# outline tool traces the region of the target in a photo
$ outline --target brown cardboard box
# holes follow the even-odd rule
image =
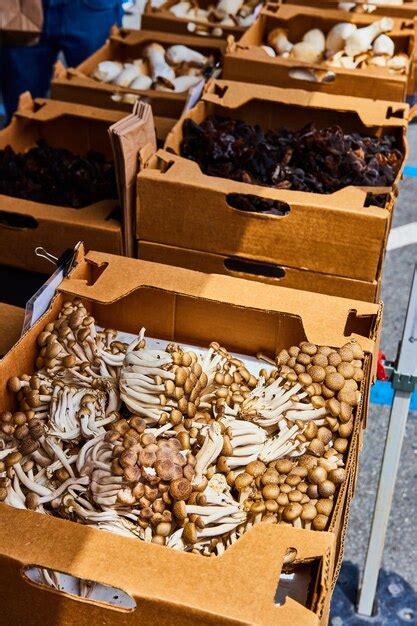
[[[162,31],[184,35],[190,33],[189,24],[196,25],[196,33],[205,36],[210,36],[226,38],[230,35],[238,37],[247,29],[242,26],[222,26],[217,22],[212,21],[207,24],[201,24],[187,18],[178,18],[169,10],[173,5],[177,4],[178,0],[166,0],[160,7],[153,7],[151,1],[148,0],[145,6],[145,10],[142,16],[142,29],[147,30]],[[207,8],[213,4],[212,0],[198,0],[198,6],[202,8]],[[260,8],[261,2],[253,10],[257,14]]]
[[[153,243],[227,257],[233,257],[372,283],[378,282],[391,220],[392,196],[384,208],[368,206],[366,190],[350,186],[332,194],[317,194],[269,188],[204,175],[196,162],[178,156],[184,118],[190,118],[200,123],[207,115],[217,114],[241,118],[268,128],[282,126],[299,127],[311,121],[323,126],[339,123],[346,129],[374,134],[393,133],[398,137],[398,145],[407,157],[406,133],[408,112],[408,105],[290,90],[255,85],[248,93],[247,86],[229,81],[212,81],[199,104],[180,120],[168,137],[165,151],[158,151],[138,175],[138,208],[136,238],[141,243]],[[230,194],[238,193],[278,200],[288,205],[289,213],[283,217],[237,210],[230,205]]]
[[[0,302],[0,358],[6,354],[19,339],[22,331],[25,311],[18,307]]]
[[[57,257],[80,240],[84,240],[87,246],[112,253],[123,253],[121,223],[112,217],[120,204],[117,199],[106,200],[78,209],[49,205],[0,194],[0,264],[41,272],[45,270],[44,262],[34,254],[35,247],[42,246]],[[52,145],[82,154],[93,148],[106,155],[109,160],[113,158],[107,130],[112,123],[123,117],[123,113],[41,99],[33,101],[27,93],[10,125],[0,132],[0,149],[10,145],[17,151],[24,151],[33,146],[39,138],[45,139]]]
[[[300,88],[330,94],[344,94],[358,97],[397,101],[404,101],[407,94],[413,94],[415,89],[414,80],[414,69],[416,53],[416,36],[414,20],[394,18],[394,28],[390,35],[395,43],[396,53],[405,52],[410,59],[410,66],[407,74],[394,74],[385,68],[375,67],[350,69],[329,67],[322,63],[310,64],[279,57],[271,58],[260,46],[267,43],[267,35],[273,28],[284,28],[290,41],[298,42],[309,29],[317,28],[327,34],[334,25],[341,22],[350,22],[362,27],[379,20],[380,16],[364,15],[329,9],[325,11],[316,8],[287,5],[267,4],[258,19],[237,42],[229,41],[228,50],[225,56],[223,78],[232,80],[254,83],[260,82],[278,87]],[[290,75],[297,69],[310,69],[318,72],[316,81],[306,80]]]
[[[401,4],[393,4],[387,3],[376,4],[371,0],[353,0],[357,7],[356,11],[360,13],[367,12],[381,17],[386,16],[407,19],[414,19],[417,15],[417,2],[408,0],[404,0]],[[324,9],[338,9],[339,0],[280,0],[280,4],[288,4],[300,6],[309,6]],[[372,7],[372,10],[367,9],[366,11],[361,7],[365,3],[368,7]]]
[[[381,279],[370,282],[357,280],[296,268],[260,263],[237,257],[225,256],[183,248],[142,241],[138,243],[137,258],[148,261],[170,265],[213,274],[223,274],[285,287],[307,291],[312,290],[322,294],[371,302],[378,302],[380,297]]]
[[[33,512],[0,505],[0,624],[29,623],[33,626],[76,623],[82,626],[101,623],[179,626],[203,624],[314,625],[326,625],[330,589],[334,581],[333,570],[334,543],[342,545],[347,520],[345,513],[348,481],[339,492],[329,532],[316,532],[269,524],[256,525],[221,556],[212,559],[126,538]],[[374,375],[381,310],[379,306],[251,282],[225,276],[216,276],[93,252],[84,257],[81,249],[71,275],[62,282],[48,310],[6,356],[0,364],[0,404],[3,411],[12,407],[12,398],[4,383],[9,376],[32,371],[36,353],[36,338],[41,329],[56,316],[64,299],[81,297],[99,325],[134,333],[143,324],[150,336],[204,346],[215,339],[237,353],[255,354],[260,351],[271,355],[292,343],[306,340],[340,348],[351,336],[358,340],[365,352],[365,378],[362,384],[363,401],[358,408],[346,466],[350,476],[356,473],[357,441],[366,416],[370,382]],[[137,602],[136,612],[115,611],[88,600],[76,602],[65,595],[27,584],[21,573],[24,565],[37,565],[120,588],[131,595]],[[274,606],[273,599],[285,552],[290,547],[297,549],[297,562],[314,561],[320,565],[316,573],[310,611],[290,598],[279,608]]]
[[[208,56],[213,55],[216,62],[220,62],[226,47],[226,42],[218,39],[158,32],[140,31],[114,28],[110,37],[103,47],[98,50],[75,69],[67,69],[60,62],[56,65],[54,78],[52,82],[52,97],[61,100],[126,111],[130,111],[132,107],[131,103],[116,101],[114,97],[130,94],[143,98],[152,105],[158,139],[164,140],[168,132],[181,115],[188,98],[188,92],[178,93],[172,93],[153,90],[141,91],[101,82],[89,77],[100,62],[106,60],[116,60],[122,62],[128,62],[134,59],[141,58],[144,48],[152,42],[156,42],[165,47],[177,44],[186,45]]]

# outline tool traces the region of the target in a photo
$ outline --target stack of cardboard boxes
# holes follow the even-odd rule
[[[136,223],[133,243],[138,259],[122,258],[124,251],[121,222],[113,217],[117,202],[107,201],[81,209],[67,209],[3,197],[0,231],[13,233],[12,265],[35,268],[32,257],[34,245],[43,245],[57,255],[81,238],[92,252],[78,251],[72,271],[62,282],[46,312],[1,361],[1,410],[12,408],[12,398],[4,385],[8,377],[33,370],[38,332],[56,316],[64,299],[80,297],[99,325],[133,333],[145,325],[150,336],[204,346],[214,339],[243,354],[275,354],[292,343],[305,340],[339,349],[351,336],[359,341],[365,353],[365,378],[361,383],[362,401],[357,409],[347,460],[348,479],[340,489],[327,533],[260,523],[218,558],[209,559],[119,537],[69,522],[0,505],[0,598],[18,623],[48,624],[59,617],[59,623],[182,624],[327,624],[332,590],[340,567],[349,509],[357,478],[357,465],[367,413],[370,386],[375,376],[382,308],[378,303],[385,251],[400,180],[407,156],[407,126],[414,112],[403,101],[414,89],[415,30],[409,15],[396,17],[394,37],[397,47],[411,58],[408,74],[395,76],[379,70],[336,70],[334,82],[301,82],[290,77],[291,60],[269,57],[260,51],[265,29],[280,26],[298,37],[311,28],[328,29],[340,20],[368,26],[377,16],[286,5],[267,5],[256,22],[244,35],[237,28],[225,29],[222,39],[188,35],[185,20],[173,17],[165,8],[146,10],[143,25],[154,32],[114,31],[106,45],[76,69],[58,68],[52,87],[53,101],[23,99],[10,127],[0,133],[0,147],[10,144],[23,152],[39,138],[78,152],[90,146],[111,157],[107,128],[122,118],[129,107],[122,97],[132,90],[94,81],[90,74],[101,60],[133,60],[151,40],[163,45],[184,44],[215,55],[224,68],[222,80],[211,79],[195,107],[184,94],[151,91],[134,94],[152,104],[160,149],[137,145]],[[180,147],[185,119],[199,123],[214,113],[269,128],[341,125],[345,131],[378,136],[393,135],[404,159],[391,187],[346,187],[329,195],[253,185],[203,174],[198,164],[181,156]],[[95,601],[83,602],[27,584],[20,571],[26,565],[38,565],[123,589],[133,597],[138,607],[132,612],[111,609]],[[309,566],[310,582],[305,606],[290,598],[280,608],[273,605],[277,584],[288,548],[297,550],[296,564]],[[277,201],[288,210],[278,216],[239,210],[232,200],[236,194]],[[13,227],[13,215],[21,216],[28,221]],[[1,256],[1,262],[10,264],[11,257]],[[33,540],[21,542],[22,533]]]

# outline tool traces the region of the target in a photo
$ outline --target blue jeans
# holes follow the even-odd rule
[[[52,76],[53,66],[60,52],[64,54],[67,64],[73,67],[79,64],[101,46],[107,38],[112,25],[121,24],[122,14],[122,0],[44,0],[44,25],[42,34],[38,43],[32,46],[16,46],[4,47],[2,51],[2,90],[6,112],[9,118],[17,108],[19,95],[25,91],[30,91],[33,97],[46,97]]]

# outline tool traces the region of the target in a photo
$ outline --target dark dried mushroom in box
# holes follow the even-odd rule
[[[240,120],[218,116],[209,116],[200,125],[190,119],[185,120],[183,127],[183,138],[180,148],[181,155],[197,162],[205,174],[270,187],[320,193],[331,193],[349,185],[383,187],[388,187],[393,184],[402,162],[403,156],[393,135],[367,136],[357,133],[345,133],[340,126],[317,128],[311,123],[296,131],[283,128],[264,131],[259,125],[252,125]]]
[[[39,140],[36,146],[23,153],[16,153],[10,145],[0,151],[0,193],[6,195],[42,203],[74,208],[80,208],[102,200],[117,198],[117,191],[114,164],[107,160],[105,156],[95,151],[90,151],[82,155],[77,155],[66,149],[53,147],[43,140]]]

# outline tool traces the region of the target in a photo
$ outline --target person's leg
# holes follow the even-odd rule
[[[122,4],[120,0],[72,0],[69,4],[62,6],[62,34],[60,38],[60,45],[69,66],[73,67],[79,64],[104,44],[109,34],[111,27],[116,24],[121,25],[122,13]]]
[[[45,97],[48,91],[52,73],[53,65],[57,57],[57,51],[50,42],[43,40],[34,46],[28,47],[24,46],[8,47],[4,48],[2,52],[3,58],[3,74],[2,89],[5,107],[8,118],[13,114],[17,107],[19,95],[25,91],[30,91],[33,97]]]

